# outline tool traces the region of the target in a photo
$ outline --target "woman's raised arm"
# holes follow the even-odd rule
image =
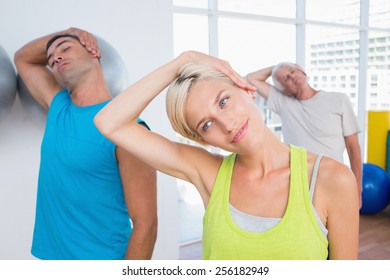
[[[238,86],[247,90],[254,90],[254,88],[232,69],[226,61],[197,52],[191,51],[183,53],[176,58],[152,72],[128,88],[122,93],[116,97],[101,110],[95,117],[95,124],[100,131],[109,139],[152,166],[161,171],[170,175],[190,181],[193,181],[193,176],[197,176],[196,162],[202,162],[207,165],[207,159],[212,157],[204,149],[183,145],[169,140],[157,134],[147,130],[137,124],[138,117],[148,104],[170,84],[178,76],[180,68],[188,63],[203,64],[208,65],[225,74],[235,82]]]

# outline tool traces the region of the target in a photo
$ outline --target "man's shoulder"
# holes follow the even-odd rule
[[[349,97],[346,93],[334,91],[329,91],[319,90],[316,95],[316,99],[329,99],[334,101],[337,100],[348,100],[349,98]]]
[[[346,93],[342,92],[334,91],[327,91],[321,90],[317,93],[320,93],[324,95],[330,95],[336,97],[348,97]]]
[[[59,102],[63,103],[62,102],[70,100],[70,96],[68,90],[64,88],[65,89],[62,89],[56,93],[54,94],[53,99],[50,105],[50,107],[51,107]]]
[[[48,111],[48,116],[47,116],[49,119],[56,118],[64,108],[68,108],[70,106],[71,102],[70,96],[67,89],[63,89],[56,93],[55,94],[50,104]]]

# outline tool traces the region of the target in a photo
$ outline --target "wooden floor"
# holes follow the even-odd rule
[[[390,260],[390,205],[386,209],[381,212],[374,215],[361,215],[360,220],[359,249],[359,259],[364,260]]]
[[[374,215],[361,215],[360,218],[359,251],[359,260],[390,260],[390,205],[386,209],[381,212]],[[201,241],[195,243],[183,246],[180,249],[180,259],[185,260],[200,260],[202,254]]]

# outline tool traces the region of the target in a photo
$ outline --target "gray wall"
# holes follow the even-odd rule
[[[105,39],[119,52],[127,68],[129,84],[134,82],[155,68],[171,59],[173,54],[172,25],[172,0],[70,0],[66,1],[50,0],[0,0],[0,44],[12,59],[15,51],[27,42],[37,37],[74,26],[85,29]],[[35,211],[37,180],[40,158],[40,146],[44,129],[44,123],[35,121],[17,99],[10,113],[4,118],[0,119],[0,259],[32,259],[30,252]],[[159,225],[158,237],[153,259],[178,259],[177,193],[175,180],[168,176],[158,173],[158,203]],[[154,130],[174,140],[174,135],[166,117],[164,96],[160,96],[149,106],[142,116]]]

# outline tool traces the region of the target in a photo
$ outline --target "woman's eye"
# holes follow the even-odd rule
[[[66,47],[66,49],[65,47],[63,51],[65,52],[70,49],[70,47]]]
[[[207,131],[210,126],[211,126],[212,122],[213,121],[209,121],[205,123],[202,128],[204,131]]]
[[[222,98],[219,104],[221,108],[222,107],[225,106],[228,100],[228,98],[223,98],[223,100]]]

